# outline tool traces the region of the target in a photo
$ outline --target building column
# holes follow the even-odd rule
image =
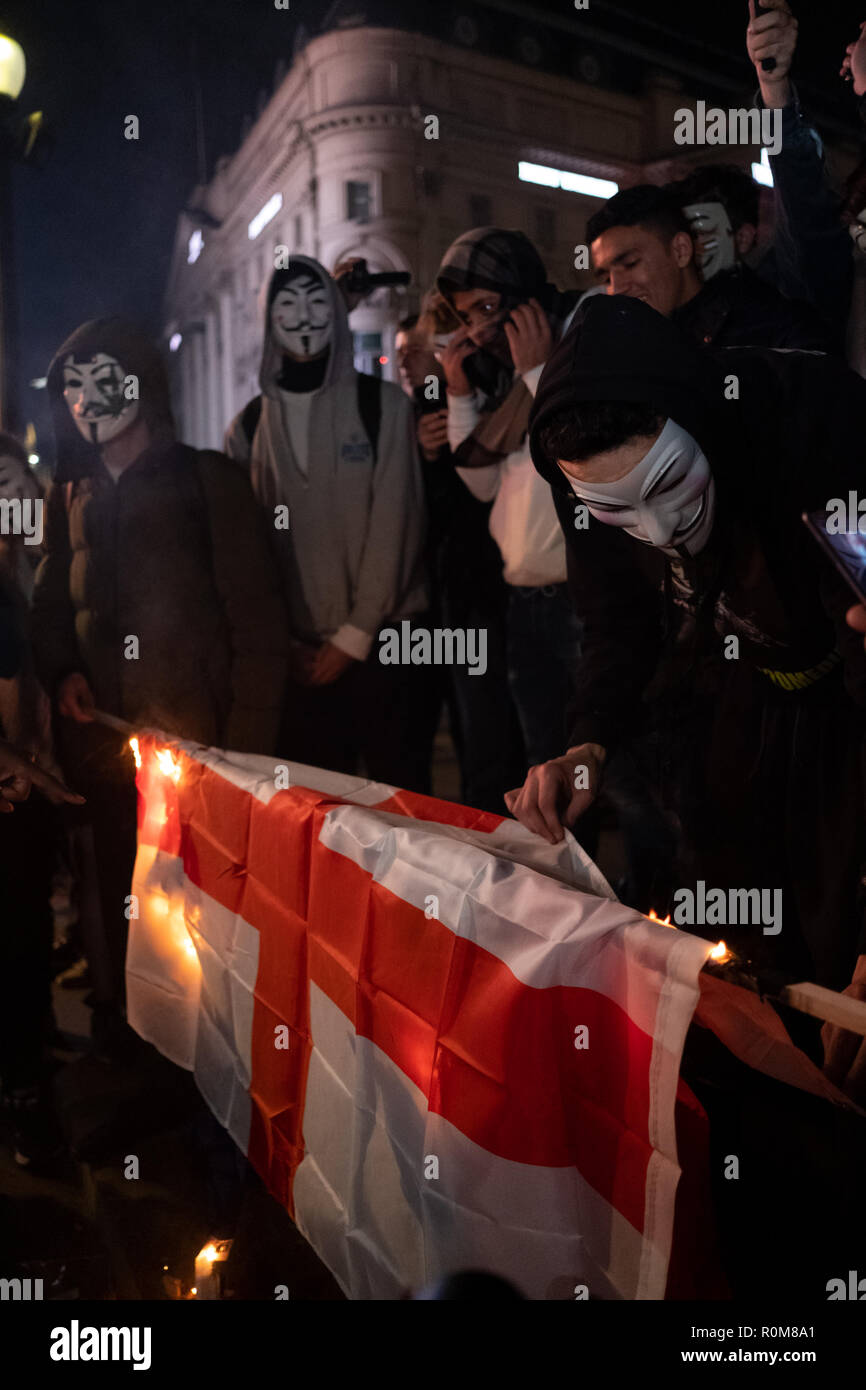
[[[206,415],[204,377],[205,372],[203,334],[200,323],[193,332],[192,353],[193,379],[193,427],[192,436],[188,442],[198,449],[206,447]]]
[[[218,403],[219,393],[219,369],[217,347],[216,317],[213,311],[207,310],[204,319],[204,334],[202,343],[203,363],[204,429],[203,437],[205,448],[221,449],[221,438]]]
[[[180,363],[181,373],[181,419],[180,423],[181,437],[184,442],[191,441],[194,431],[193,382],[193,372],[192,353],[193,339],[190,334],[184,333],[180,349],[181,359]]]
[[[231,288],[221,290],[219,297],[219,312],[221,349],[220,366],[220,421],[223,432],[235,415],[234,360],[233,306]]]

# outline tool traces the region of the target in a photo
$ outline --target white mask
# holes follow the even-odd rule
[[[274,339],[278,346],[298,361],[319,356],[331,342],[332,316],[330,296],[326,287],[317,276],[310,274],[294,279],[276,294],[270,310],[270,323]]]
[[[103,353],[96,353],[87,361],[77,361],[71,353],[63,365],[63,395],[77,428],[88,443],[101,446],[125,431],[138,416],[140,405],[139,399],[127,400],[124,393],[125,372],[115,357]]]
[[[674,555],[683,547],[694,557],[704,548],[712,529],[715,510],[715,487],[709,463],[693,436],[669,419],[649,453],[621,480],[609,484],[572,482],[573,492],[599,522],[623,528],[638,540]]]
[[[858,251],[861,255],[866,254],[866,208],[857,215],[857,220],[849,224],[849,233]]]
[[[719,201],[687,205],[683,210],[688,221],[691,233],[696,242],[696,259],[704,281],[709,280],[722,270],[731,269],[736,263],[736,246],[735,237],[727,210]]]

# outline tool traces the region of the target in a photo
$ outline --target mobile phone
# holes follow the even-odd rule
[[[761,67],[763,71],[770,72],[776,70],[777,62],[774,56],[761,60]],[[756,3],[756,17],[772,12],[766,6],[762,6],[760,3]]]
[[[802,518],[810,532],[848,583],[860,602],[866,606],[866,534],[855,531],[828,532],[827,521],[830,514],[826,510],[802,514]]]

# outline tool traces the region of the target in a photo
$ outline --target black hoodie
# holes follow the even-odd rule
[[[567,544],[573,601],[586,626],[571,744],[590,741],[609,746],[635,726],[643,697],[663,652],[689,636],[682,664],[687,672],[697,650],[722,651],[724,635],[740,638],[740,660],[762,670],[808,671],[836,648],[844,656],[847,691],[860,707],[866,706],[866,663],[861,640],[845,625],[844,616],[854,597],[807,533],[800,513],[825,508],[831,498],[847,498],[850,488],[866,493],[866,382],[833,359],[814,353],[751,348],[705,349],[695,348],[674,325],[638,299],[599,296],[588,299],[542,374],[530,422],[530,446],[535,467],[551,484]],[[701,555],[689,563],[672,560],[621,531],[590,519],[588,530],[575,530],[576,500],[562,472],[540,446],[540,430],[563,408],[580,401],[617,400],[650,403],[693,435],[708,458],[716,482],[717,514],[713,534]]]

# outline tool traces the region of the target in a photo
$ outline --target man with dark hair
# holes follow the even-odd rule
[[[587,631],[578,678],[577,714],[567,754],[531,771],[523,787],[506,799],[516,817],[552,842],[592,803],[612,749],[641,725],[655,724],[661,741],[658,784],[679,822],[683,845],[676,883],[779,890],[784,917],[770,930],[726,924],[724,938],[748,960],[839,989],[866,972],[861,881],[866,839],[861,758],[866,721],[866,653],[844,619],[850,605],[847,587],[802,525],[801,512],[821,509],[862,482],[861,422],[866,412],[866,383],[832,359],[819,354],[782,354],[752,349],[698,353],[674,326],[631,300],[597,298],[582,309],[575,329],[550,360],[539,387],[531,425],[532,460],[552,488],[569,550],[570,581]],[[692,929],[718,940],[719,926],[697,922]]]
[[[579,656],[580,630],[567,595],[565,549],[548,489],[540,484],[529,457],[527,429],[532,399],[545,362],[570,321],[578,295],[559,291],[550,281],[538,251],[521,231],[482,226],[462,234],[445,253],[436,278],[436,287],[461,324],[440,356],[447,381],[449,439],[458,473],[475,497],[492,504],[489,529],[501,552],[508,595],[508,676],[512,697],[519,714],[528,763],[543,762],[558,739]]]
[[[702,284],[690,229],[675,185],[665,188],[644,184],[616,194],[588,223],[587,236],[598,278],[608,286],[609,294],[621,294],[642,299],[667,317],[671,317],[693,341],[713,346],[753,346],[825,350],[827,340],[815,315],[806,307],[788,301],[742,266]]]
[[[489,530],[490,503],[478,501],[458,477],[448,438],[448,413],[443,369],[434,352],[435,325],[446,316],[428,304],[423,314],[410,316],[399,323],[395,340],[395,355],[404,392],[413,400],[428,516],[426,559],[431,586],[432,612],[447,630],[486,631],[487,669],[482,673],[458,665],[431,673],[430,740],[435,733],[443,702],[449,694],[450,728],[461,770],[461,799],[469,806],[500,814],[504,794],[523,773],[521,736],[516,712],[507,687],[506,630],[507,591],[502,574],[502,558]]]

